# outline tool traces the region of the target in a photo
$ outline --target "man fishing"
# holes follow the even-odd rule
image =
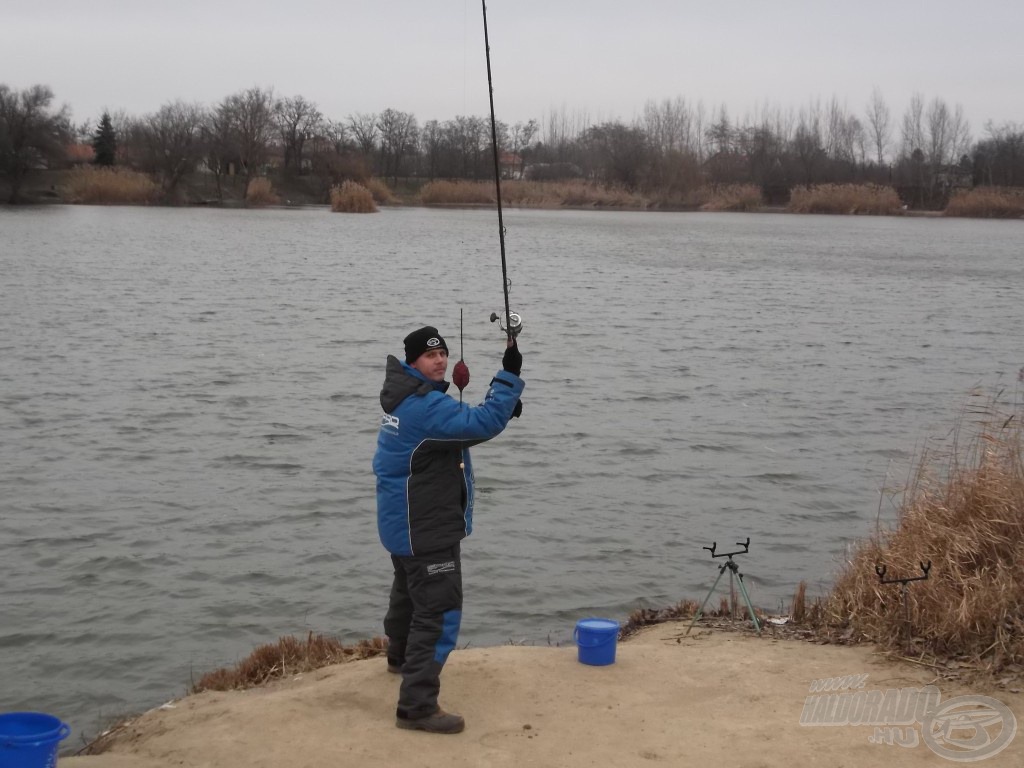
[[[389,354],[380,399],[383,412],[373,464],[377,482],[377,516],[380,541],[391,554],[394,576],[384,627],[388,640],[387,671],[402,674],[395,724],[400,728],[437,733],[460,733],[464,727],[464,718],[439,708],[440,672],[457,640],[462,610],[462,581],[460,541],[472,532],[474,481],[469,447],[497,436],[522,409],[520,398],[525,385],[520,376],[523,359],[511,334],[502,361],[503,369],[497,372],[481,405],[471,407],[447,395],[448,346],[435,327],[425,326],[405,337],[405,363]],[[468,370],[457,365],[454,378],[460,389],[468,382]]]

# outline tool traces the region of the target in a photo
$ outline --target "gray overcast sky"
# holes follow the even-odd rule
[[[788,108],[835,97],[860,116],[874,86],[879,86],[897,121],[914,92],[962,106],[977,138],[986,120],[1024,122],[1024,0],[865,0],[843,4],[822,0],[776,0],[772,2],[685,0],[489,0],[488,9],[497,117],[511,123],[563,110],[597,121],[637,116],[646,101],[682,97],[712,109],[723,103],[736,119],[767,103]],[[488,114],[480,0],[305,0],[301,2],[250,0],[0,0],[0,82],[19,89],[40,82],[53,88],[57,102],[70,104],[75,121],[95,120],[105,107],[141,116],[176,98],[212,105],[231,93],[256,85],[273,88],[279,96],[304,95],[332,119],[391,107],[414,114],[419,121]]]

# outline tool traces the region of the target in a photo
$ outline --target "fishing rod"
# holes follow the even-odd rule
[[[509,341],[513,341],[522,329],[522,320],[520,314],[510,312],[509,295],[510,281],[507,275],[507,268],[502,207],[499,155],[497,138],[489,41],[486,0],[481,0],[482,8],[490,110],[493,158],[496,190],[500,250],[502,270],[504,303],[505,312],[504,316],[505,324],[502,329],[506,332]],[[502,327],[497,313],[492,313],[490,318],[491,322],[499,320],[499,327]]]

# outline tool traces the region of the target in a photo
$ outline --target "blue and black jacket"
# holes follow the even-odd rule
[[[402,556],[425,554],[452,546],[472,532],[474,481],[469,447],[497,436],[506,426],[525,385],[521,378],[503,369],[495,375],[483,402],[476,407],[464,404],[447,395],[448,382],[432,382],[411,366],[389,355],[380,400],[383,410],[373,467],[377,480],[378,531],[382,544],[392,554]]]

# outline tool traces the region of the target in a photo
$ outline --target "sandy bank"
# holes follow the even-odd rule
[[[386,672],[382,657],[338,665],[249,691],[195,695],[143,715],[119,733],[110,753],[61,759],[62,768],[159,768],[185,766],[230,768],[376,766],[475,768],[482,766],[704,766],[925,766],[956,764],[935,754],[920,738],[916,747],[871,742],[875,726],[806,727],[799,723],[812,680],[852,675],[868,675],[864,691],[939,686],[943,702],[956,695],[989,694],[1007,705],[1024,727],[1024,694],[967,688],[939,680],[929,668],[887,661],[868,647],[841,647],[704,629],[682,638],[686,624],[670,622],[652,627],[618,645],[616,664],[600,668],[579,664],[575,648],[505,646],[454,651],[443,676],[442,705],[467,717],[466,732],[452,737],[397,730],[392,722],[399,678]],[[1001,753],[983,760],[985,766],[1024,765],[1024,736],[1017,735]],[[907,737],[923,728],[917,724],[904,728]]]

